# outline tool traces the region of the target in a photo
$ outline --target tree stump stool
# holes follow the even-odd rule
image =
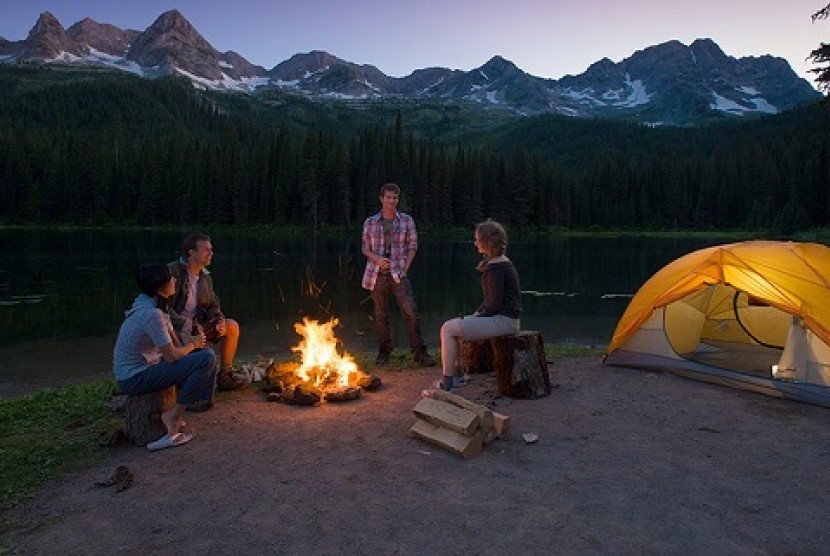
[[[479,374],[493,372],[493,354],[490,339],[475,341],[461,341],[461,355],[460,353],[461,364],[465,372],[469,374]]]
[[[551,387],[544,347],[544,343],[541,333],[534,331],[520,331],[517,335],[492,338],[490,342],[492,348],[497,390],[499,394],[515,398],[525,398],[532,399],[550,395]]]
[[[124,406],[125,420],[125,435],[129,442],[139,446],[144,446],[164,436],[167,432],[166,428],[160,418],[161,413],[174,407],[176,403],[177,391],[175,385],[164,390],[138,395],[129,395]]]

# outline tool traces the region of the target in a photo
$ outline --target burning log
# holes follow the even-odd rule
[[[354,400],[361,396],[362,389],[358,387],[340,387],[325,390],[323,394],[323,398],[325,401],[338,402]]]
[[[510,427],[509,416],[498,414],[487,408],[454,394],[440,390],[431,390],[430,397],[422,398],[412,411],[418,419],[410,430],[413,435],[466,458],[472,457],[480,453],[484,445],[488,444],[497,438],[502,438],[508,434]]]
[[[358,371],[354,381],[355,385],[358,386],[364,390],[370,392],[378,390],[381,385],[381,380],[379,376],[371,375]]]
[[[379,389],[382,383],[380,377],[368,374],[358,370],[350,374],[348,386],[339,386],[329,381],[325,381],[322,387],[314,387],[312,382],[304,380],[296,373],[301,366],[297,363],[272,363],[267,369],[266,381],[268,385],[265,387],[268,401],[282,401],[290,405],[313,405],[321,401],[341,402],[354,400],[361,397],[363,391],[375,391]]]
[[[323,394],[318,390],[312,389],[302,384],[298,384],[284,389],[280,398],[284,403],[291,405],[309,406],[314,405],[320,402]]]
[[[266,370],[266,379],[268,383],[269,401],[279,400],[292,405],[313,405],[322,401],[347,401],[359,398],[363,390],[372,391],[379,389],[381,385],[381,378],[362,372],[348,353],[338,353],[338,342],[332,329],[339,322],[335,319],[323,324],[305,318],[302,324],[296,324],[295,329],[303,338],[299,344],[291,349],[302,356],[302,363],[272,363]]]

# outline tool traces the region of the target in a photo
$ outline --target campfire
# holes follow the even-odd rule
[[[345,401],[359,398],[363,390],[376,390],[380,385],[380,378],[365,373],[360,370],[351,355],[338,349],[340,344],[333,330],[340,322],[335,318],[322,324],[315,320],[303,318],[303,323],[295,323],[295,330],[301,337],[299,344],[290,348],[301,357],[301,363],[272,364],[267,370],[267,378],[270,385],[269,392],[269,399],[282,401],[293,405],[313,405],[321,401]]]

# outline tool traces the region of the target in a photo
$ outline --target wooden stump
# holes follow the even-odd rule
[[[521,331],[518,335],[497,337],[490,340],[492,347],[497,389],[500,394],[515,398],[525,398],[532,399],[542,397],[550,394],[551,388],[544,348],[544,342],[540,333],[535,331]]]
[[[493,372],[493,354],[490,339],[475,341],[461,341],[461,353],[460,357],[462,366],[465,372],[469,374],[479,374]]]
[[[160,418],[161,413],[170,409],[175,406],[177,393],[175,385],[164,390],[140,395],[129,395],[124,406],[125,416],[125,435],[130,442],[139,446],[144,446],[164,436],[167,432],[165,427]]]

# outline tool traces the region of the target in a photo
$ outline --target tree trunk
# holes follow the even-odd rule
[[[160,418],[161,413],[170,409],[175,406],[177,393],[175,385],[164,390],[138,395],[129,395],[124,407],[125,417],[125,435],[130,442],[139,446],[144,446],[164,436],[167,432],[165,427]]]
[[[493,371],[493,354],[490,339],[476,341],[461,341],[461,363],[465,373],[472,374],[481,374]]]
[[[521,331],[518,335],[497,337],[490,340],[492,347],[497,389],[500,394],[514,398],[524,398],[533,399],[548,395],[551,390],[550,378],[548,372],[543,339],[540,333],[535,331]]]

